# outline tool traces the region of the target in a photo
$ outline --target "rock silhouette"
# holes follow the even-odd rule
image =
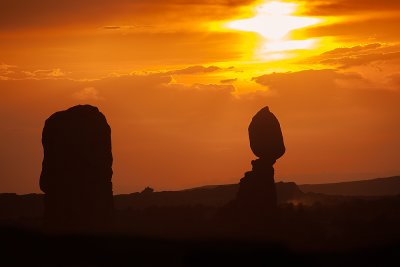
[[[45,194],[44,228],[53,232],[90,232],[107,230],[112,225],[113,215],[112,169],[111,130],[104,115],[95,107],[88,105],[78,105],[67,110],[54,113],[46,120],[42,135],[42,142],[44,150],[44,156],[40,181],[40,188]]]
[[[264,107],[253,117],[248,129],[250,142],[250,146],[254,154],[261,159],[266,162],[268,161],[272,164],[285,153],[285,148],[282,134],[279,122],[278,121],[274,114],[270,112],[268,107]]]
[[[245,177],[240,180],[238,192],[236,198],[232,203],[228,204],[223,213],[233,215],[240,218],[244,223],[253,223],[257,222],[263,224],[268,221],[274,220],[277,214],[277,196],[274,178],[274,170],[273,165],[285,152],[285,148],[280,125],[276,117],[270,112],[268,107],[263,107],[253,118],[248,129],[249,132],[250,146],[254,154],[259,158],[252,161],[252,170],[245,173]]]

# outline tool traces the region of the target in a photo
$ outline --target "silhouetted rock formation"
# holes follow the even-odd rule
[[[276,160],[282,156],[285,152],[285,148],[282,134],[279,122],[278,121],[274,114],[270,112],[268,107],[264,107],[253,117],[248,129],[249,132],[250,146],[254,154],[262,160],[266,164],[274,164]]]
[[[253,118],[249,126],[249,130],[250,146],[254,154],[260,158],[252,161],[252,170],[246,173],[244,178],[241,179],[238,192],[235,200],[227,206],[225,212],[234,213],[246,222],[250,223],[259,222],[261,224],[269,220],[273,220],[277,214],[277,197],[274,179],[274,170],[273,165],[285,152],[285,148],[280,125],[276,117],[270,112],[268,107],[263,107]]]
[[[146,187],[145,189],[141,191],[141,194],[146,194],[144,195],[152,194],[154,191],[154,189],[150,187]]]
[[[300,188],[305,192],[320,193],[330,195],[360,196],[375,196],[396,195],[400,195],[400,176],[394,176],[392,177],[380,178],[365,180],[334,183],[318,184],[308,184],[300,185]]]
[[[40,181],[40,188],[45,194],[45,204],[44,225],[46,229],[53,232],[98,231],[106,230],[112,225],[113,215],[112,170],[111,131],[104,115],[95,107],[88,105],[78,105],[67,110],[55,113],[46,120],[42,135],[42,142],[44,150],[44,156]]]

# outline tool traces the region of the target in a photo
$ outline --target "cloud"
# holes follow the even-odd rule
[[[256,82],[267,87],[274,93],[270,100],[273,103],[284,103],[297,113],[297,116],[301,116],[305,119],[309,120],[316,117],[327,116],[327,123],[331,123],[328,118],[334,114],[342,116],[342,118],[336,117],[335,123],[339,126],[341,122],[345,122],[350,123],[352,116],[357,116],[357,112],[371,115],[372,117],[361,117],[358,120],[366,122],[379,114],[383,120],[400,116],[397,114],[391,113],[395,108],[400,110],[400,106],[396,108],[395,102],[400,100],[400,90],[394,90],[390,84],[377,82],[366,78],[358,72],[345,72],[332,69],[326,69],[324,70],[307,70],[295,72],[279,73],[268,74],[252,78]],[[400,127],[395,126],[396,131],[400,131]],[[375,109],[378,105],[382,109]],[[373,122],[379,124],[378,120]]]
[[[93,87],[86,87],[81,90],[73,94],[73,98],[74,97],[79,100],[99,100],[103,99],[103,98],[99,96],[99,92]]]
[[[389,11],[398,10],[400,7],[399,1],[387,0],[378,1],[374,0],[334,0],[312,1],[302,0],[308,8],[304,9],[305,14],[309,15],[318,16],[341,15],[355,14],[368,12],[385,11]]]
[[[312,57],[302,61],[303,63],[314,64],[319,64],[338,67],[344,69],[356,66],[367,65],[376,62],[382,62],[388,65],[388,62],[400,59],[400,45],[396,44],[389,45],[385,45],[378,43],[371,43],[371,44],[352,46],[354,47],[346,47],[338,48],[325,52],[318,56]]]
[[[399,40],[395,30],[397,29],[392,26],[400,23],[400,16],[386,15],[383,13],[378,15],[370,14],[365,14],[361,17],[357,15],[345,17],[341,18],[339,14],[333,14],[337,19],[337,21],[319,25],[307,28],[306,31],[299,30],[293,32],[294,36],[299,31],[308,38],[323,37],[334,37],[336,42],[353,43],[359,42],[362,40],[385,42],[398,42]]]
[[[121,31],[125,34],[133,34],[136,32],[142,32],[140,31],[147,32],[152,32],[153,30],[157,30],[154,26],[148,25],[140,25],[137,24],[133,25],[124,25],[120,26],[114,25],[116,26],[103,26],[102,29],[107,30],[116,30]]]
[[[15,68],[18,66],[6,64],[4,63],[0,63],[0,71],[6,71],[13,68]]]
[[[204,73],[208,73],[217,71],[222,70],[220,67],[214,66],[210,66],[206,67],[199,65],[195,65],[197,66],[192,66],[182,69],[170,71],[166,72],[166,74],[171,74],[171,75],[175,74],[178,75],[182,75],[189,74],[189,75],[193,74]]]
[[[97,28],[99,24],[106,25],[110,22],[121,21],[128,21],[128,24],[147,24],[151,22],[155,24],[165,24],[166,19],[170,19],[167,24],[174,24],[178,21],[193,21],[193,19],[200,20],[212,18],[216,19],[229,16],[238,12],[240,7],[255,2],[252,0],[221,0],[217,1],[179,0],[166,1],[160,0],[147,1],[137,0],[118,0],[114,1],[98,0],[90,0],[74,1],[60,0],[56,2],[49,0],[44,0],[39,3],[35,3],[29,0],[16,0],[1,4],[0,12],[0,31],[12,31],[26,29],[49,28],[82,26],[91,27],[95,26]]]
[[[44,77],[52,77],[56,78],[59,77],[63,77],[67,74],[64,72],[60,70],[62,69],[57,68],[56,69],[44,70],[37,70],[32,73],[32,76],[37,78]]]
[[[67,73],[66,73],[59,68],[50,69],[42,70],[43,69],[37,70],[24,70],[14,65],[10,65],[2,63],[1,65],[0,63],[0,79],[6,80],[21,79],[55,79],[65,77]]]
[[[300,0],[305,7],[302,11],[304,15],[322,17],[327,19],[325,23],[320,24],[310,27],[305,30],[301,30],[294,31],[294,35],[298,34],[302,37],[312,38],[319,37],[334,37],[336,42],[347,43],[356,43],[368,41],[391,42],[398,42],[398,37],[396,28],[392,26],[400,24],[400,17],[397,11],[400,7],[400,2],[391,0],[376,1],[374,0],[332,0],[312,1]]]
[[[347,57],[349,56],[339,58],[322,60],[320,63],[326,65],[338,65],[342,68],[347,68],[355,66],[370,64],[370,63],[378,61],[384,61],[391,60],[400,59],[400,50],[399,52],[379,53],[373,53],[355,56]]]
[[[378,43],[370,43],[372,44],[363,45],[359,45],[351,47],[343,47],[334,49],[326,52],[321,55],[322,57],[325,56],[338,56],[336,55],[342,56],[347,55],[351,55],[355,53],[364,52],[374,50],[382,47],[382,44]]]
[[[110,30],[114,30],[121,29],[121,26],[104,26],[103,29]]]
[[[13,70],[17,68],[17,66],[13,65],[9,65],[4,63],[0,63],[0,80],[8,80],[10,75],[11,76],[14,75],[15,71]]]
[[[298,62],[310,66],[330,68],[338,70],[338,73],[349,75],[350,72],[354,75],[353,80],[345,79],[337,80],[337,83],[344,87],[350,88],[352,85],[356,88],[375,89],[398,90],[398,86],[395,78],[398,72],[398,67],[400,63],[400,44],[371,43],[369,44],[337,48],[323,53],[317,56],[311,57]]]
[[[221,83],[232,83],[238,80],[236,79],[238,78],[234,78],[230,79],[224,79],[219,82]]]

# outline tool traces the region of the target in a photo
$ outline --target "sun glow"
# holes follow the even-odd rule
[[[300,40],[290,40],[290,35],[291,31],[307,27],[322,22],[319,18],[304,17],[292,15],[298,10],[298,4],[293,3],[273,1],[274,2],[268,2],[258,6],[255,9],[255,16],[251,18],[228,22],[225,26],[228,28],[237,30],[257,33],[263,37],[264,43],[259,50],[259,56],[271,59],[282,58],[282,52],[284,51],[308,49],[312,49],[316,43],[316,39]],[[276,57],[278,52],[280,56]]]

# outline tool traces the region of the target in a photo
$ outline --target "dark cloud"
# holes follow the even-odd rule
[[[217,71],[222,70],[220,67],[214,66],[209,66],[207,67],[199,65],[195,65],[197,66],[192,66],[182,69],[170,71],[166,72],[166,74],[172,74],[170,75],[176,74],[180,75],[191,74],[208,73]]]
[[[373,62],[400,59],[400,50],[399,52],[379,53],[374,53],[362,55],[347,57],[343,57],[339,58],[322,60],[320,63],[322,64],[329,65],[340,65],[341,68],[347,68],[355,66],[365,65],[369,64]]]
[[[397,28],[393,25],[398,25],[400,22],[400,16],[386,16],[383,14],[376,16],[366,14],[365,16],[360,18],[356,16],[353,17],[349,16],[338,22],[327,24],[323,24],[307,28],[306,34],[308,38],[314,37],[333,36],[338,40],[354,42],[359,42],[362,37],[365,40],[390,41],[400,41],[397,32]],[[302,30],[298,30],[293,33],[294,35]],[[340,14],[336,15],[340,17]]]
[[[0,31],[9,31],[34,28],[72,27],[75,25],[95,26],[99,24],[117,19],[127,20],[131,20],[139,23],[143,21],[152,22],[164,22],[169,18],[171,23],[180,20],[189,21],[194,19],[209,18],[215,18],[215,19],[232,15],[238,7],[255,2],[252,0],[221,0],[217,1],[179,0],[166,1],[160,0],[145,1],[139,0],[118,0],[114,1],[100,0],[89,0],[73,1],[61,0],[57,1],[45,0],[42,1],[20,0],[13,1],[0,1]]]
[[[331,56],[340,55],[340,56],[361,52],[363,52],[376,49],[381,47],[383,46],[379,43],[371,43],[373,44],[362,45],[352,46],[354,47],[337,48],[326,52],[321,55],[322,56]]]
[[[335,66],[343,69],[352,67],[356,66],[367,65],[376,62],[383,62],[387,64],[388,62],[400,59],[400,45],[384,45],[377,43],[371,43],[373,44],[361,45],[345,48],[337,48],[333,50],[325,52],[318,56],[306,59],[302,61],[303,63],[314,64],[321,64],[331,66]]]
[[[238,78],[234,78],[230,79],[225,79],[220,81],[220,83],[232,83],[238,80],[236,79]]]
[[[121,26],[104,26],[103,29],[110,30],[114,30],[121,29]]]
[[[373,0],[328,0],[314,1],[302,0],[307,7],[304,11],[306,15],[322,16],[343,15],[364,13],[370,11],[368,12],[385,11],[394,11],[400,9],[400,2],[396,0],[383,0],[379,1]]]

